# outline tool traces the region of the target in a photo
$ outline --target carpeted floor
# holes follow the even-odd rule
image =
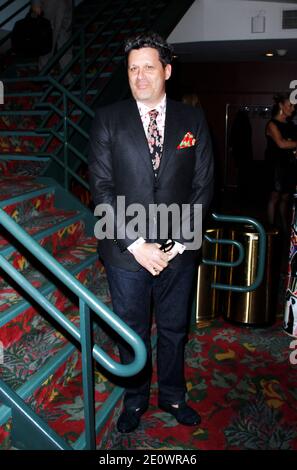
[[[107,448],[120,450],[127,449],[199,449],[204,450],[297,449],[297,364],[290,364],[291,345],[292,339],[283,332],[280,320],[272,327],[259,329],[236,326],[219,319],[210,324],[206,324],[199,328],[194,328],[190,335],[186,351],[186,371],[189,402],[201,415],[203,423],[197,428],[187,427],[177,424],[174,418],[157,408],[157,394],[156,377],[154,373],[150,409],[142,418],[140,427],[132,434],[122,435],[116,431],[114,419],[114,430],[107,444]]]

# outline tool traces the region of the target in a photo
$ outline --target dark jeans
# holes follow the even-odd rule
[[[125,394],[124,403],[127,408],[147,407],[149,399],[151,372],[151,347],[150,340],[151,318],[151,300],[153,300],[155,318],[157,327],[157,363],[159,394],[159,400],[163,402],[178,403],[184,401],[186,390],[184,376],[184,349],[187,337],[189,314],[189,304],[196,267],[194,263],[183,268],[173,269],[167,268],[156,278],[143,268],[135,272],[126,270],[106,264],[106,270],[112,298],[113,308],[117,315],[139,334],[145,343],[148,353],[148,363],[144,370],[135,377],[130,379]],[[122,344],[118,344],[122,363],[128,363],[132,361],[134,355]]]

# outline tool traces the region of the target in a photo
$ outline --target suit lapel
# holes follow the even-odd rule
[[[183,126],[180,120],[180,116],[177,107],[174,106],[174,102],[167,98],[166,110],[165,129],[163,152],[159,169],[157,180],[159,179],[165,170],[168,164],[170,159],[174,159],[177,145],[180,140],[180,138],[183,134]],[[137,105],[135,100],[131,99],[128,103],[127,110],[127,128],[137,150],[137,155],[141,158],[153,177],[153,170],[147,141],[143,126],[139,113]]]
[[[134,141],[137,151],[137,155],[142,158],[146,166],[153,176],[153,170],[149,150],[147,140],[136,102],[135,100],[131,100],[129,103],[127,115],[127,127],[131,136]]]
[[[160,165],[157,180],[161,177],[167,166],[170,160],[175,157],[176,148],[179,136],[181,132],[182,127],[179,121],[179,114],[177,109],[174,109],[174,104],[171,100],[167,98],[166,111],[165,127],[165,131],[163,149],[163,153]]]

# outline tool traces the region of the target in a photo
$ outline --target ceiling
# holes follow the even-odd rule
[[[215,41],[207,41],[192,43],[185,43],[173,44],[175,52],[180,62],[244,62],[259,61],[270,62],[297,61],[297,38],[295,39],[276,39],[254,40]],[[267,2],[288,3],[297,4],[297,0],[261,0]],[[281,57],[275,52],[281,49],[287,50],[286,55]],[[270,58],[266,57],[265,52],[272,51],[275,55]],[[247,0],[250,1],[260,1],[258,0]]]
[[[223,41],[206,41],[193,43],[173,44],[175,53],[181,62],[244,62],[257,61],[272,62],[297,61],[297,39],[268,39],[266,40],[245,40]],[[285,56],[278,56],[276,50],[284,49],[288,51]],[[270,58],[266,57],[265,52],[272,51],[275,55]]]
[[[272,2],[283,3],[293,3],[297,4],[297,0],[263,0],[261,1],[265,1],[270,3]],[[247,0],[250,1],[260,1],[258,0]]]

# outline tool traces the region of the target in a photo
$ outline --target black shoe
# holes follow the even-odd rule
[[[178,404],[178,408],[168,403],[163,403],[159,402],[159,407],[163,410],[169,413],[174,416],[178,423],[189,426],[199,425],[201,421],[201,418],[198,413],[186,404],[185,402]]]
[[[128,409],[124,407],[124,408],[117,422],[117,428],[120,433],[128,433],[134,431],[138,426],[140,422],[140,419],[142,415],[146,410],[145,408],[141,408],[136,410],[132,409]]]

